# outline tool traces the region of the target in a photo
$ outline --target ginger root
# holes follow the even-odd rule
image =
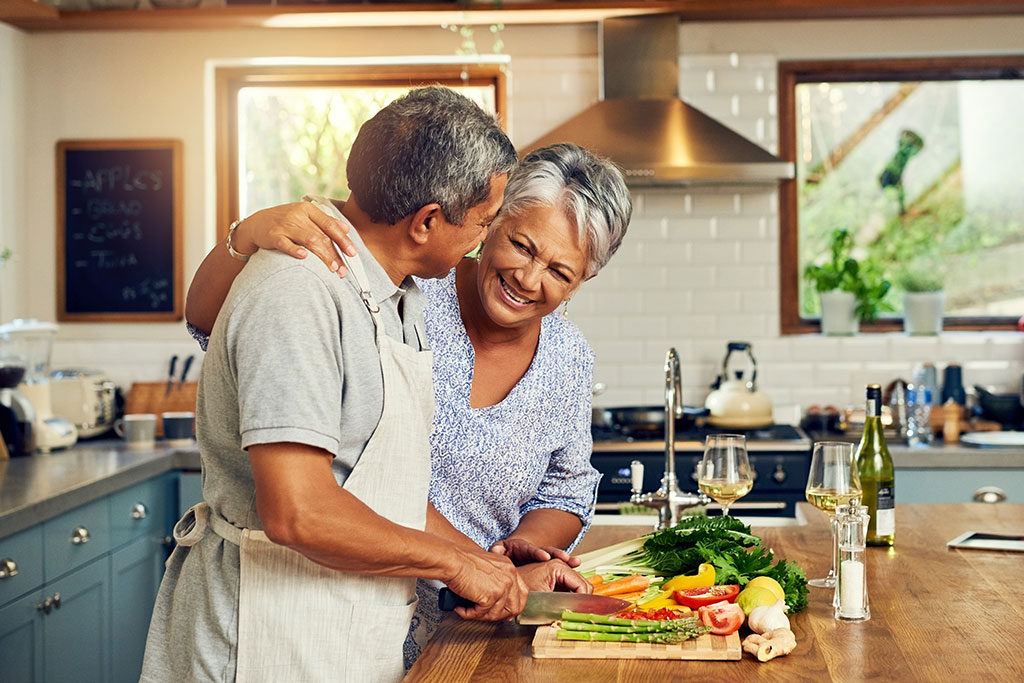
[[[766,662],[776,657],[788,655],[796,646],[795,634],[789,629],[776,629],[762,635],[752,634],[746,637],[742,642],[743,651],[751,653],[761,662]]]

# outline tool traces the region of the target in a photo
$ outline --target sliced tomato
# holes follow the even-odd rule
[[[729,635],[737,631],[743,623],[745,616],[742,608],[735,604],[724,601],[711,605],[700,607],[698,611],[701,621],[705,626],[709,627],[712,634],[723,635]]]
[[[679,604],[693,608],[697,608],[722,601],[734,602],[740,590],[738,585],[716,585],[708,587],[701,587],[673,592],[673,597]]]

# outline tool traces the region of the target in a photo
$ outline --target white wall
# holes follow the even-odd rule
[[[927,340],[899,335],[864,335],[844,340],[778,336],[778,203],[775,191],[654,191],[637,193],[635,219],[620,253],[597,279],[587,284],[569,305],[569,315],[580,324],[598,353],[596,379],[610,385],[602,405],[662,402],[661,367],[667,347],[677,346],[683,360],[686,402],[699,404],[719,367],[727,339],[751,340],[760,365],[761,385],[778,404],[859,403],[864,382],[908,376],[914,361],[963,362],[966,381],[1008,386],[1024,369],[1024,338],[1018,334],[947,334]],[[62,137],[154,136],[183,138],[185,145],[185,269],[187,282],[206,251],[215,228],[206,219],[212,184],[204,163],[203,74],[207,60],[267,56],[351,56],[454,53],[459,39],[447,30],[419,29],[289,30],[17,35],[24,45],[25,115],[24,181],[17,210],[31,217],[19,236],[28,244],[25,274],[20,280],[16,314],[52,318],[55,310],[53,183],[54,143]],[[684,25],[681,30],[684,97],[772,150],[776,142],[775,65],[777,58],[993,53],[1020,50],[1023,18],[908,21],[764,22]],[[556,27],[507,27],[502,34],[511,59],[511,133],[515,143],[524,145],[597,98],[597,45],[594,25]],[[55,353],[55,363],[103,368],[121,382],[161,379],[169,354],[194,351],[180,324],[64,324]],[[8,137],[0,137],[6,167]],[[5,54],[4,34],[0,33],[0,60]]]
[[[15,306],[15,283],[18,278],[22,260],[22,219],[24,204],[16,199],[21,196],[24,158],[23,135],[24,129],[25,39],[23,34],[5,25],[0,23],[0,250],[6,247],[12,250],[15,258],[0,267],[0,321],[5,321]]]

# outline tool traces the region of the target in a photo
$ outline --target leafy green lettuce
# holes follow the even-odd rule
[[[749,526],[730,516],[702,517],[687,517],[673,527],[650,534],[644,544],[631,558],[665,575],[694,574],[702,563],[710,563],[716,568],[716,584],[737,584],[743,586],[757,576],[768,576],[779,582],[786,594],[785,600],[790,612],[795,613],[806,607],[808,591],[804,572],[797,564],[781,559],[775,563],[773,553],[762,545],[760,538],[752,534]]]

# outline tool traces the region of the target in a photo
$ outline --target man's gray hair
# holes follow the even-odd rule
[[[536,206],[562,207],[566,215],[577,227],[580,244],[584,246],[588,258],[585,277],[595,275],[606,264],[622,243],[631,217],[632,201],[621,172],[611,161],[596,156],[582,147],[569,143],[560,143],[530,152],[510,174],[499,219],[505,216],[514,216],[525,209]]]
[[[494,117],[467,98],[448,88],[432,86],[413,90],[389,104],[361,127],[347,161],[348,183],[360,206],[374,222],[393,224],[427,204],[438,203],[449,223],[461,226],[469,209],[486,200],[490,193],[492,179],[511,170],[517,159],[514,147]]]

